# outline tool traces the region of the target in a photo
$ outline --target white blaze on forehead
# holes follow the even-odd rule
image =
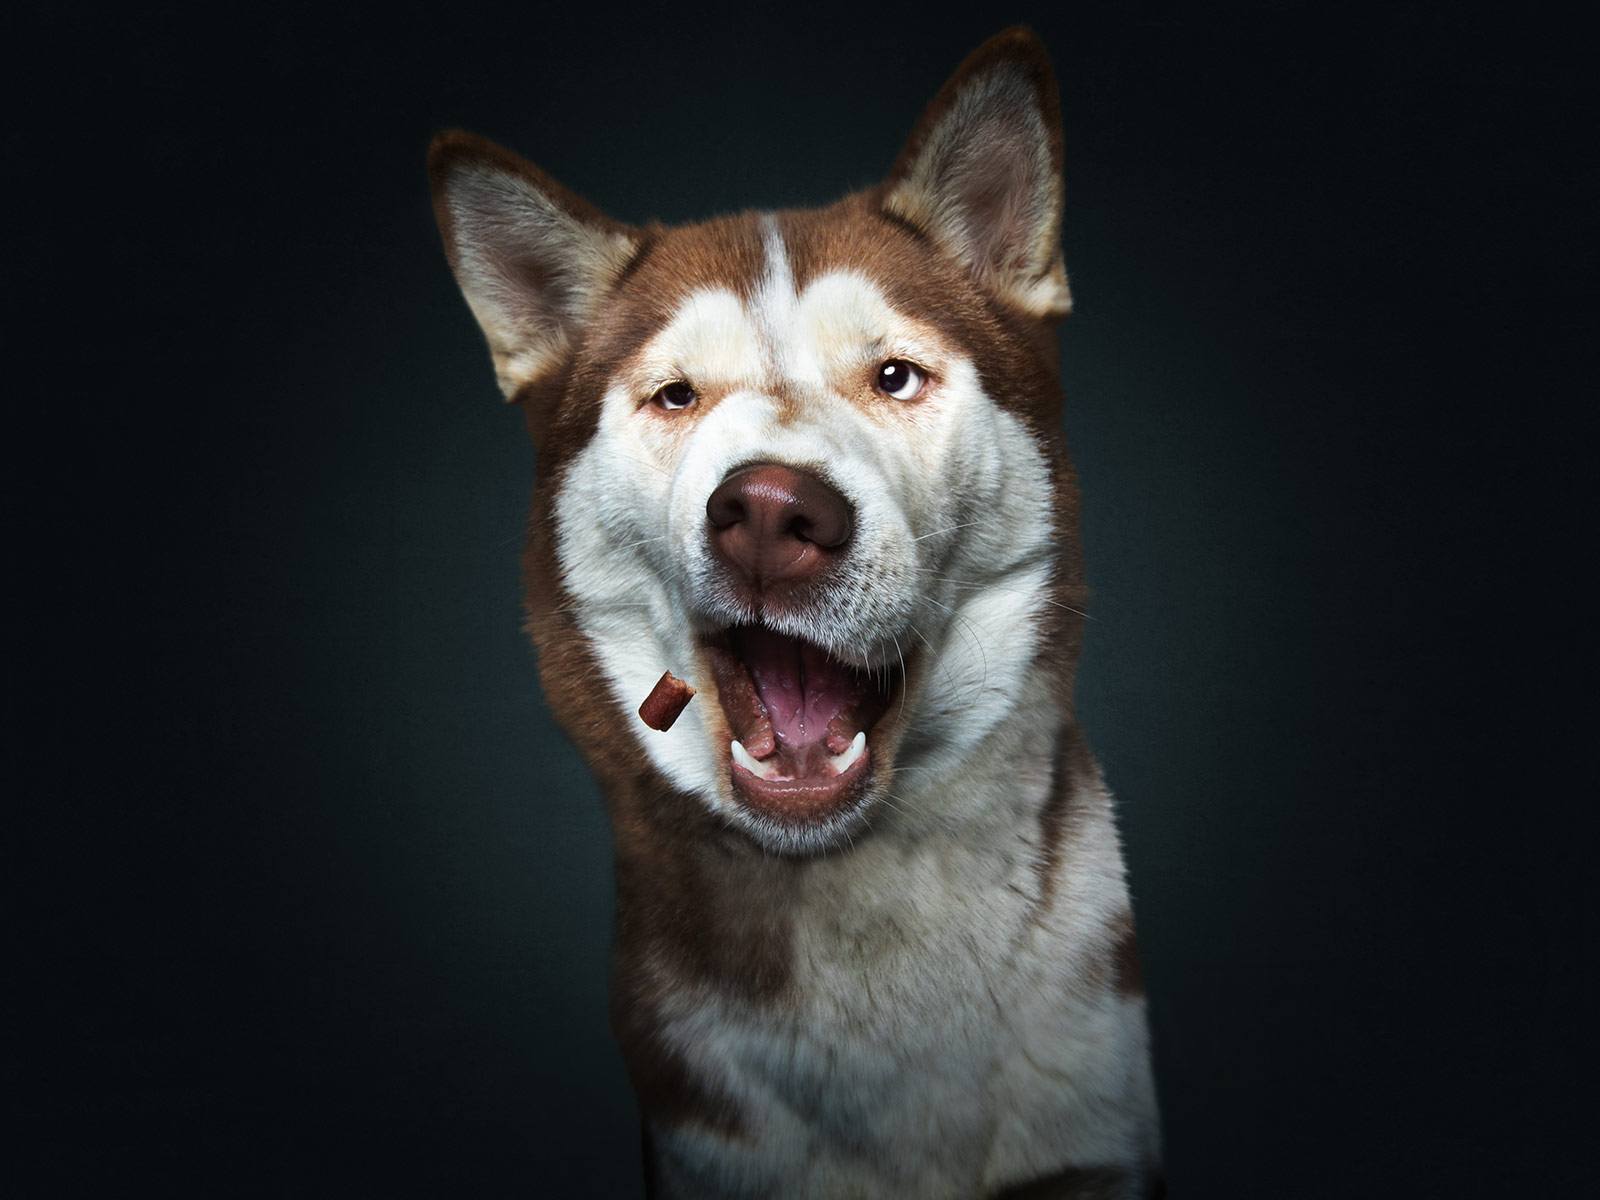
[[[755,317],[760,324],[766,346],[772,357],[787,367],[796,298],[793,277],[786,251],[774,217],[769,213],[763,217],[763,238],[767,272],[754,300]]]

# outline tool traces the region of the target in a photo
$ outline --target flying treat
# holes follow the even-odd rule
[[[683,680],[674,677],[670,671],[665,672],[641,705],[638,711],[643,722],[654,730],[663,731],[670,729],[696,692],[696,689]]]

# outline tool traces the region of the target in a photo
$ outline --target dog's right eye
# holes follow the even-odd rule
[[[687,407],[697,399],[696,394],[690,385],[682,381],[675,381],[660,388],[653,396],[651,402],[659,408],[669,411],[674,411]]]

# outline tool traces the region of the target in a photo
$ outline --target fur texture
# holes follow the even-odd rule
[[[1054,80],[1037,39],[1014,29],[981,46],[931,104],[883,185],[821,211],[750,214],[677,229],[618,225],[507,151],[460,132],[437,139],[430,164],[447,255],[489,343],[502,390],[525,409],[540,455],[526,566],[529,623],[551,704],[603,783],[615,834],[619,890],[612,1020],[647,1124],[653,1186],[670,1196],[1145,1196],[1158,1183],[1158,1131],[1131,914],[1109,799],[1071,711],[1085,599],[1076,536],[1076,487],[1060,432],[1054,325],[1071,307],[1060,250],[1061,142]],[[786,531],[811,572],[784,586],[719,552],[712,499],[755,464],[773,464],[821,489],[849,529],[842,540]],[[812,676],[887,698],[790,774],[749,734],[751,707],[727,680],[749,681],[772,708],[772,671],[748,645],[795,647]],[[665,669],[701,690],[668,732],[650,730],[633,714]]]

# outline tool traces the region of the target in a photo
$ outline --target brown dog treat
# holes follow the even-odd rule
[[[696,688],[673,676],[670,671],[665,672],[639,708],[639,717],[651,728],[661,731],[669,730],[696,692]]]

